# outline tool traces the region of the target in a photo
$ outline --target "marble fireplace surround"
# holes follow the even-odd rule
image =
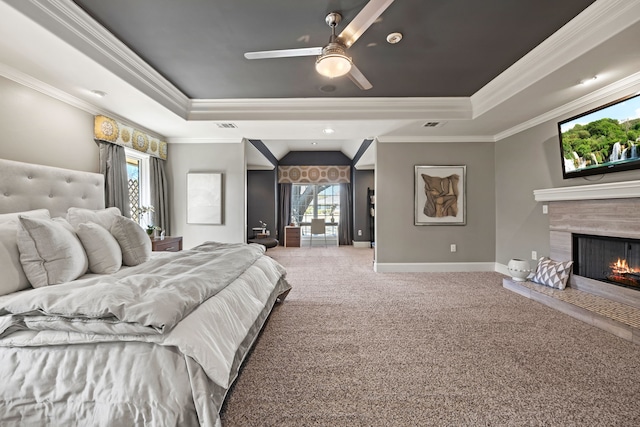
[[[620,182],[534,190],[534,197],[537,202],[548,203],[550,242],[550,257],[555,260],[562,261],[572,260],[572,233],[616,237],[640,239],[640,181]],[[568,286],[626,304],[640,308],[640,291],[626,288],[572,274]]]

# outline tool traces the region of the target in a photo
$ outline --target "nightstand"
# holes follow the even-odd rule
[[[182,236],[167,236],[162,240],[158,238],[151,239],[152,245],[152,251],[165,251],[176,252],[182,250]]]
[[[301,234],[299,226],[285,226],[285,247],[300,247]]]

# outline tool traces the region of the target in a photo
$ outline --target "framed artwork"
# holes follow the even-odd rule
[[[466,203],[465,186],[466,166],[415,166],[414,186],[415,198],[414,216],[416,225],[466,225]]]
[[[222,224],[222,173],[187,173],[187,223],[192,224]]]

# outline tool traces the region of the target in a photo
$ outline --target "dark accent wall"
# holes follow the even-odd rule
[[[268,224],[268,228],[274,237],[276,232],[277,205],[278,201],[277,178],[277,169],[271,171],[247,170],[247,238],[253,238],[252,227],[258,227],[260,219]],[[353,169],[352,174],[354,229],[353,241],[370,241],[369,231],[367,195],[367,187],[374,188],[374,170],[364,170],[360,171]],[[352,165],[351,160],[341,152],[329,151],[289,152],[279,161],[279,165],[288,166],[303,165],[307,166],[330,165]],[[362,236],[357,236],[357,230],[362,230]]]
[[[353,241],[370,241],[369,213],[368,210],[367,188],[374,188],[375,182],[375,174],[373,170],[354,170],[352,175],[353,179],[352,186],[354,199],[353,203],[354,211],[354,232]],[[358,230],[362,230],[362,235],[358,237]]]
[[[286,166],[308,166],[331,165],[352,165],[352,160],[341,152],[337,151],[291,151],[279,161],[279,165]]]
[[[277,200],[276,202],[277,186],[277,170],[247,170],[247,238],[253,238],[252,228],[260,226],[260,219],[267,224],[267,229],[270,230],[271,235],[275,237],[276,230]]]

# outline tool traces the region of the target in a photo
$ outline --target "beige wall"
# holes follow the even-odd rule
[[[534,199],[533,191],[539,189],[622,181],[635,180],[640,179],[640,171],[632,171],[563,180],[562,174],[557,126],[557,122],[599,106],[639,90],[638,87],[615,95],[559,117],[497,142],[495,150],[496,156],[495,188],[496,192],[496,262],[506,265],[511,258],[531,259],[531,265],[535,265],[531,255],[531,251],[537,251],[537,256],[549,256],[549,228],[548,217],[542,213],[543,203],[537,203]]]
[[[494,171],[494,143],[378,143],[376,169],[376,263],[452,263],[493,262],[495,251],[495,194]],[[467,165],[466,186],[467,221],[465,226],[414,226],[414,169],[415,165]],[[450,253],[450,244],[457,244],[457,253]]]
[[[0,76],[0,157],[5,159],[92,172],[99,172],[98,149],[93,139],[93,115]]]
[[[171,190],[169,198],[171,209],[171,226],[172,234],[183,236],[183,245],[185,249],[209,240],[223,242],[245,242],[246,212],[245,197],[246,175],[243,143],[230,143],[228,144],[171,144],[167,164],[167,169]],[[223,172],[223,225],[203,225],[187,224],[187,188],[186,184],[188,172]]]

